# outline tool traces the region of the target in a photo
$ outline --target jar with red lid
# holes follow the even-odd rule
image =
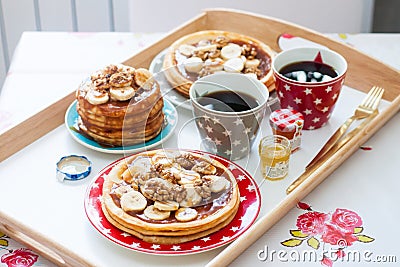
[[[302,130],[304,123],[304,116],[299,112],[295,110],[291,109],[279,109],[272,112],[270,116],[269,121],[273,134],[278,135],[284,136],[290,140],[291,144],[291,151],[293,152],[299,149],[301,144],[301,138]]]

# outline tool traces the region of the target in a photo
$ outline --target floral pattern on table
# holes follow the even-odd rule
[[[27,248],[23,247],[18,243],[13,240],[8,236],[0,231],[0,266],[15,267],[28,267],[35,266],[33,267],[44,266],[52,266],[54,265],[41,257],[33,251]]]
[[[327,213],[313,210],[308,203],[299,202],[297,206],[300,209],[306,211],[297,217],[296,224],[297,229],[293,229],[289,231],[292,237],[280,243],[286,247],[297,247],[304,243],[317,251],[321,250],[320,262],[322,265],[332,267],[334,262],[346,256],[346,249],[351,246],[356,242],[369,243],[374,241],[375,239],[363,233],[364,230],[362,218],[355,212],[351,210],[343,208],[338,208],[333,212]]]

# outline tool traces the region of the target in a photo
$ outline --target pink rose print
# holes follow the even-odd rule
[[[340,259],[338,258],[342,258],[347,255],[346,254],[344,251],[344,249],[340,248],[341,249],[337,249],[339,250],[335,253],[337,258]]]
[[[321,259],[321,264],[325,266],[332,267],[333,265],[333,261],[329,258],[325,256],[324,256],[322,260]]]
[[[330,225],[326,225],[326,230],[323,234],[322,236],[322,240],[326,243],[333,245],[337,245],[342,248],[352,245],[358,239],[351,233],[353,232],[344,232],[342,231],[338,228],[334,226]]]
[[[345,231],[352,232],[354,231],[354,228],[359,227],[362,225],[362,220],[360,216],[356,213],[352,211],[345,209],[340,209],[338,208],[332,215],[332,217],[331,222],[341,228],[345,230]]]
[[[1,257],[1,261],[2,263],[6,263],[8,267],[28,267],[33,266],[33,265],[38,259],[38,255],[34,254],[31,250],[23,248],[21,248],[9,253],[5,254]]]
[[[364,228],[362,219],[356,212],[346,209],[338,208],[332,213],[324,213],[313,210],[309,204],[303,202],[299,202],[296,207],[305,213],[298,216],[296,222],[297,229],[289,230],[291,237],[280,244],[287,247],[296,247],[305,243],[310,247],[319,252],[321,248],[321,265],[332,267],[334,262],[346,255],[345,249],[352,245],[356,242],[367,243],[373,242],[375,239],[367,235],[363,234]],[[334,254],[325,253],[329,247]]]
[[[309,234],[313,235],[320,234],[324,231],[325,225],[325,221],[329,220],[328,219],[328,215],[327,214],[313,211],[314,212],[308,212],[299,216],[298,217],[296,225],[301,232],[305,234]]]

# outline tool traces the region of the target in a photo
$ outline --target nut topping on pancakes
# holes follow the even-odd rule
[[[176,154],[167,153],[157,150],[149,152],[144,152],[129,157],[114,166],[106,178],[103,187],[103,197],[102,208],[107,218],[113,225],[146,241],[158,243],[181,243],[207,235],[218,230],[230,222],[236,213],[239,203],[239,194],[235,179],[230,171],[220,163],[193,152],[184,152]],[[131,175],[126,174],[131,171]]]
[[[242,73],[254,77],[262,82],[268,87],[270,91],[274,89],[274,80],[272,76],[271,62],[275,52],[270,49],[270,47],[258,40],[238,33],[223,31],[210,30],[192,33],[182,37],[173,43],[170,47],[164,59],[163,66],[166,78],[176,90],[187,97],[191,84],[199,78],[208,75],[221,71]]]

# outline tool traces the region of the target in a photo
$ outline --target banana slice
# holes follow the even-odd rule
[[[194,166],[193,166],[191,170],[199,173],[205,175],[214,175],[217,171],[216,167],[208,162],[203,161],[198,163]]]
[[[197,52],[203,53],[204,52],[209,52],[216,51],[217,49],[217,45],[215,44],[207,44],[209,45],[200,46],[196,47],[194,51]]]
[[[171,200],[163,202],[157,201],[154,202],[154,207],[158,209],[158,210],[165,211],[174,211],[178,210],[179,206],[179,203],[175,201],[171,201]]]
[[[240,72],[242,71],[244,67],[244,63],[242,59],[240,58],[232,58],[228,60],[224,63],[224,70],[227,72]]]
[[[142,68],[140,68],[135,70],[134,80],[137,85],[145,90],[150,90],[152,89],[155,82],[152,74],[149,70]]]
[[[135,95],[135,91],[131,86],[127,86],[125,87],[120,88],[116,87],[112,87],[109,91],[110,94],[112,99],[120,101],[125,101],[130,99]]]
[[[197,57],[189,57],[191,58],[187,58],[184,63],[185,70],[192,73],[199,73],[201,70],[203,66],[203,61],[201,58]]]
[[[170,211],[162,211],[154,207],[156,206],[152,205],[149,205],[144,211],[144,215],[150,219],[160,221],[158,220],[163,220],[167,219],[170,215]]]
[[[238,45],[233,43],[229,43],[228,45],[224,46],[221,50],[221,55],[223,59],[228,60],[234,58],[238,58],[241,56],[242,50],[241,46]]]
[[[117,187],[113,192],[117,197],[121,198],[122,196],[123,195],[127,193],[128,192],[132,191],[134,189],[129,185],[124,185]]]
[[[253,59],[251,60],[247,60],[245,63],[245,67],[248,68],[257,68],[260,64],[260,60],[258,59]]]
[[[202,198],[192,185],[188,184],[183,186],[186,190],[186,198],[179,203],[181,207],[193,207],[199,205],[202,200]]]
[[[254,73],[245,73],[244,75],[250,78],[255,79],[257,80],[258,78],[256,74]]]
[[[205,68],[211,72],[213,72],[222,71],[224,67],[224,61],[220,58],[216,58],[214,59],[207,59],[204,63],[204,68]]]
[[[194,184],[197,182],[201,182],[201,179],[200,174],[194,171],[182,169],[177,173],[177,176],[181,179],[177,182],[182,185],[187,184]]]
[[[97,105],[107,103],[109,99],[109,96],[107,92],[106,91],[90,90],[89,90],[86,95],[85,97],[88,102],[94,105]]]
[[[161,153],[154,155],[151,159],[151,161],[153,165],[160,165],[164,167],[162,168],[167,168],[172,166],[173,164],[173,158],[170,158],[166,155]]]
[[[225,178],[221,176],[210,175],[206,177],[209,178],[211,178],[211,183],[210,188],[211,192],[216,193],[222,192],[224,190],[228,189],[230,185],[229,181]]]
[[[188,57],[192,56],[194,51],[195,51],[196,47],[192,45],[185,44],[181,44],[183,45],[179,46],[178,51],[185,56]]]
[[[131,83],[133,79],[132,80],[132,76],[128,73],[124,73],[120,72],[119,73],[115,73],[111,75],[109,82],[109,84],[113,87],[121,87],[119,88],[130,86]]]
[[[147,205],[147,200],[140,192],[132,190],[122,195],[120,199],[121,208],[126,212],[132,211],[136,212],[141,211],[145,209]]]
[[[185,222],[193,220],[197,217],[198,213],[195,209],[189,208],[179,208],[175,213],[175,217],[178,221]]]

